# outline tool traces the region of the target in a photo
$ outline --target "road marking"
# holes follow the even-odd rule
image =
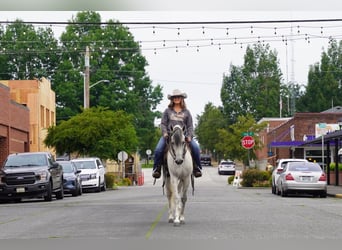
[[[160,220],[163,214],[167,211],[168,207],[168,204],[166,204],[162,210],[161,210],[152,224],[149,230],[146,234],[145,238],[148,239],[149,239],[154,229]]]

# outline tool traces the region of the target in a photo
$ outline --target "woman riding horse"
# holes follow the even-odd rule
[[[196,141],[193,140],[193,121],[192,116],[190,112],[187,108],[184,99],[187,98],[187,94],[175,89],[171,95],[169,93],[168,98],[170,102],[168,106],[165,110],[161,122],[161,126],[162,136],[159,141],[155,149],[154,158],[154,163],[152,176],[155,178],[160,178],[161,174],[161,166],[167,140],[172,127],[176,125],[185,126],[186,130],[186,141],[189,143],[194,160],[193,173],[194,177],[201,177],[202,175],[201,168],[202,170],[200,159],[200,150],[199,146]]]

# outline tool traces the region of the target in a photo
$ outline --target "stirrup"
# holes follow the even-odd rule
[[[193,170],[193,174],[195,178],[201,177],[202,175],[202,174],[201,170],[197,167],[194,169]]]

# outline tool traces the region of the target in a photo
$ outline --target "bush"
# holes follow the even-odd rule
[[[335,171],[336,164],[334,163],[336,162],[332,162],[331,164],[330,162],[329,169],[330,167],[330,171]],[[342,163],[338,163],[338,170],[341,171],[342,171]]]
[[[105,173],[105,177],[106,187],[110,188],[114,188],[115,186],[116,175],[113,173]]]
[[[227,180],[228,182],[228,184],[232,184],[234,180],[235,176],[233,175],[234,176],[229,176]]]
[[[271,173],[269,171],[265,171],[257,169],[248,169],[244,171],[243,171],[241,176],[242,180],[241,185],[244,187],[270,187],[271,182],[270,181],[271,177]]]

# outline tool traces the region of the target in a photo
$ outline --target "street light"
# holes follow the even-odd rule
[[[107,80],[100,80],[89,86],[89,84],[86,84],[86,79],[84,79],[84,108],[89,108],[89,93],[90,88],[91,88],[100,83],[104,82],[108,83],[111,81]]]

